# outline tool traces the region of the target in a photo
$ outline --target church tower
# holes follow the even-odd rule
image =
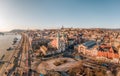
[[[57,49],[60,49],[60,33],[58,31],[57,36]]]
[[[62,34],[62,39],[60,43],[61,49],[61,51],[65,51],[66,44],[65,46],[66,40],[66,36],[64,32]]]

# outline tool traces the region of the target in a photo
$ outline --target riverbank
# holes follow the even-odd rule
[[[10,56],[15,50],[14,50],[17,45],[18,45],[21,38],[21,35],[9,34],[5,35],[0,35],[0,60],[2,58],[3,61],[8,61]],[[14,45],[12,45],[13,43],[13,41],[16,36],[18,38],[18,42]],[[10,47],[14,47],[13,50],[8,51],[6,50]],[[2,65],[4,64],[0,64],[0,68],[2,68]],[[3,57],[3,55],[4,55],[4,56]]]
[[[13,65],[10,63],[12,62],[14,58],[13,56],[17,53],[15,52],[17,52],[19,47],[17,46],[20,46],[21,39],[21,35],[20,38],[16,37],[19,39],[17,43],[15,43],[17,44],[13,46],[15,46],[13,50],[7,51],[6,52],[4,55],[6,56],[3,58],[3,61],[8,61],[6,62],[5,63],[0,65],[0,76],[4,74],[7,69]],[[10,64],[11,64],[10,66],[9,64]],[[14,39],[14,38],[13,37],[13,39]],[[13,41],[13,40],[12,39],[12,41]],[[12,45],[12,44],[11,43],[11,45]]]
[[[21,37],[21,35],[9,34],[5,35],[0,35],[0,58],[9,51],[6,50],[10,47],[13,47],[17,45]],[[13,45],[13,40],[16,36],[18,39],[18,40],[17,44],[13,46],[12,43]],[[11,52],[11,51],[10,50],[10,52]]]

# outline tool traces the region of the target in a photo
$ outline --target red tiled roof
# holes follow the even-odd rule
[[[57,47],[57,39],[55,39],[50,42],[50,43],[53,47]]]
[[[119,58],[119,55],[112,52],[113,53],[109,52],[106,52],[98,51],[98,56],[102,57],[100,56],[106,57],[111,59],[114,58]]]

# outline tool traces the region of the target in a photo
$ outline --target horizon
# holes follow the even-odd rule
[[[18,1],[19,0],[14,0],[8,1],[10,0],[6,0],[4,1],[0,1],[0,32],[11,31],[9,30],[18,29],[53,29],[61,28],[61,26],[69,27],[78,28],[104,28],[119,29],[120,27],[120,14],[119,16],[120,10],[119,11],[120,6],[119,4],[120,2],[119,0],[97,0],[75,0],[36,0],[32,1],[32,0],[27,1],[22,0]]]
[[[60,28],[50,28],[38,29],[40,28],[36,29],[31,29],[33,28],[29,29],[26,29],[22,28],[24,29],[13,29],[6,31],[0,31],[1,32],[9,32],[15,30],[44,30],[49,29],[47,30],[54,29],[62,29]],[[63,27],[66,29],[67,28],[80,29],[110,29],[115,30],[119,30],[120,28],[83,28],[85,27],[80,28],[68,27]]]

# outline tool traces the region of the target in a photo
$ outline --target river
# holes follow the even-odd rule
[[[16,45],[17,45],[20,39],[21,39],[21,35],[10,34],[6,34],[4,35],[0,35],[0,59],[1,57],[1,56],[7,52],[6,49],[10,48],[8,47],[13,47],[12,43],[13,45],[13,41],[15,37],[18,38],[18,41]]]

